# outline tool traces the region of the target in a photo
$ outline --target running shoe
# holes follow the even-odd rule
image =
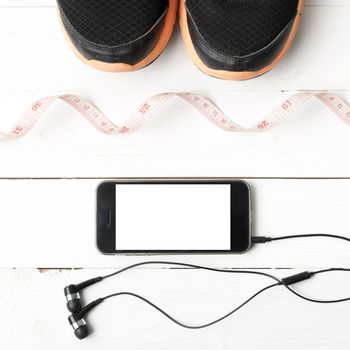
[[[180,25],[185,44],[195,64],[205,73],[218,78],[236,80],[247,80],[261,75],[272,69],[282,58],[290,48],[298,30],[304,5],[304,0],[180,0]]]
[[[93,67],[102,70],[115,72],[132,71],[140,69],[152,63],[163,51],[172,33],[177,14],[178,0],[57,0],[62,27],[67,39],[77,56],[83,61]]]

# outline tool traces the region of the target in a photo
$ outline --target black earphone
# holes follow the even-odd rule
[[[304,272],[281,279],[267,273],[248,270],[236,270],[218,269],[195,265],[182,263],[161,261],[150,261],[132,265],[107,276],[95,278],[82,283],[76,286],[74,285],[69,286],[64,289],[65,293],[72,291],[81,290],[86,287],[110,277],[117,275],[123,272],[139,266],[159,264],[185,267],[201,269],[210,271],[226,273],[243,274],[251,274],[264,276],[274,280],[274,283],[258,291],[237,307],[225,315],[207,324],[195,326],[188,325],[177,320],[165,311],[147,299],[137,294],[128,292],[122,292],[111,294],[105,297],[96,300],[81,308],[80,298],[74,300],[74,304],[69,298],[67,305],[68,310],[74,309],[79,311],[73,312],[68,319],[69,323],[73,328],[75,336],[79,339],[85,339],[89,334],[89,329],[85,317],[89,312],[104,301],[113,297],[128,296],[138,299],[144,302],[161,313],[171,321],[180,326],[189,329],[201,329],[209,327],[222,321],[232,315],[265,291],[269,290],[278,286],[282,286],[299,298],[310,302],[326,304],[345,302],[350,301],[350,297],[333,300],[318,300],[309,298],[297,292],[289,286],[309,279],[316,275],[324,273],[339,271],[346,272],[350,272],[350,269],[337,268],[321,270],[313,272]]]
[[[80,293],[80,291],[87,287],[99,282],[103,280],[102,276],[97,278],[94,278],[76,285],[70,285],[64,288],[64,293],[66,298],[67,304],[66,304],[69,311],[74,314],[75,313],[79,313],[82,309]]]
[[[181,266],[183,267],[200,269],[217,272],[230,273],[239,273],[260,275],[272,278],[277,282],[280,280],[268,274],[262,272],[233,270],[218,269],[196,265],[183,263],[160,261],[150,261],[132,265],[116,272],[102,277],[97,277],[83,282],[79,284],[72,284],[64,288],[64,292],[66,299],[66,305],[71,314],[68,319],[69,323],[73,327],[75,335],[79,339],[83,339],[87,337],[89,333],[86,321],[84,318],[91,310],[105,300],[115,296],[128,295],[139,299],[147,303],[161,312],[169,318],[172,319],[169,315],[153,304],[146,299],[133,293],[119,293],[108,296],[104,298],[100,298],[83,307],[81,301],[81,293],[83,289],[109,278],[117,275],[137,267],[148,265],[156,265]]]
[[[113,297],[128,296],[138,299],[144,302],[161,313],[171,321],[180,326],[189,329],[201,329],[209,327],[222,321],[232,315],[265,291],[269,290],[278,286],[282,286],[297,297],[312,303],[319,303],[323,304],[338,303],[350,301],[350,297],[341,299],[331,300],[318,300],[309,298],[297,292],[289,286],[309,279],[316,275],[335,271],[350,272],[350,269],[340,268],[325,269],[313,272],[304,272],[281,279],[278,278],[268,273],[250,270],[238,270],[220,269],[191,264],[177,262],[159,261],[150,261],[132,265],[105,276],[93,278],[76,285],[70,285],[64,288],[64,292],[66,299],[66,305],[71,314],[68,319],[70,325],[73,327],[75,336],[79,339],[85,339],[89,334],[89,329],[85,317],[89,312],[104,301]],[[134,293],[122,292],[111,294],[103,298],[99,298],[83,307],[81,303],[81,298],[80,294],[83,289],[132,269],[146,265],[164,265],[191,268],[223,273],[243,274],[247,274],[263,276],[272,279],[274,283],[258,291],[237,307],[225,315],[207,324],[196,326],[191,326],[183,323],[177,320],[165,311],[147,299]],[[252,244],[266,243],[281,240],[299,238],[315,238],[315,237],[339,239],[345,241],[350,242],[348,237],[336,235],[319,233],[321,234],[315,234],[293,235],[278,237],[252,237]]]
[[[72,313],[69,317],[68,320],[71,326],[73,327],[75,336],[79,339],[85,339],[89,334],[89,330],[87,326],[87,324],[84,318],[85,315],[95,307],[103,301],[103,299],[97,299],[89,304],[82,308],[77,312]]]

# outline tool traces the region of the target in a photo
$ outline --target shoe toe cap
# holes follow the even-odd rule
[[[298,12],[299,0],[283,0],[279,1],[269,0],[262,2],[263,5],[259,5],[255,2],[238,2],[208,1],[204,4],[203,0],[186,0],[186,13],[189,32],[194,49],[203,63],[211,69],[235,72],[258,71],[271,64],[283,49],[291,35]]]
[[[80,0],[58,0],[58,5],[61,21],[65,31],[70,41],[80,53],[88,60],[94,60],[107,63],[123,63],[131,65],[136,64],[145,58],[152,50],[156,44],[163,29],[168,9],[167,5],[168,1],[162,0],[125,0],[121,1],[115,0],[84,1]]]

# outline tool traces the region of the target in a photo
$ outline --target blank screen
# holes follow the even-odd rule
[[[139,250],[153,251],[158,250],[216,250],[229,251],[231,247],[231,188],[229,184],[209,184],[204,185],[200,184],[149,184],[145,185],[137,184],[117,184],[116,189],[115,217],[116,229],[116,250],[132,251]]]

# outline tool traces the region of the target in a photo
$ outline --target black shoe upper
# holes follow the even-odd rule
[[[203,62],[211,69],[233,71],[257,71],[270,64],[282,49],[290,35],[297,12],[299,0],[186,0],[187,20],[192,41],[196,51]]]
[[[157,42],[164,24],[168,6],[168,0],[57,0],[62,22],[68,35],[75,46],[84,57],[90,60],[95,60],[110,63],[124,63],[132,65],[137,63],[147,56],[152,50]]]

